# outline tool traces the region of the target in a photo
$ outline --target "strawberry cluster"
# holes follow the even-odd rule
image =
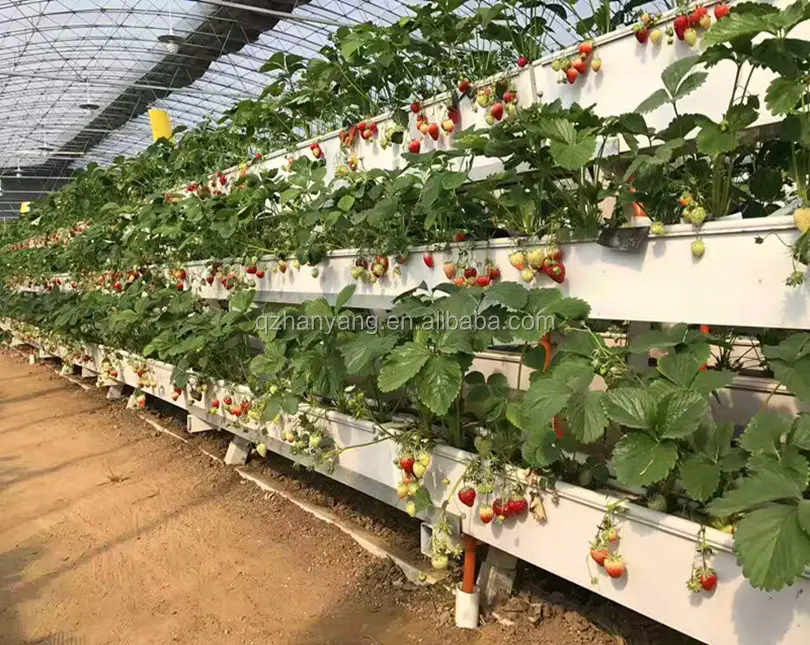
[[[566,273],[563,250],[555,245],[551,245],[545,249],[538,248],[528,252],[518,251],[511,254],[509,258],[510,264],[520,272],[521,279],[527,283],[531,282],[542,272],[558,284],[564,283]]]

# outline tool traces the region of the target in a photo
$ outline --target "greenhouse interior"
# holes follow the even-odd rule
[[[711,1],[653,0],[0,0],[0,546],[0,643],[374,645],[394,643],[608,645],[809,645],[810,629],[810,0]]]

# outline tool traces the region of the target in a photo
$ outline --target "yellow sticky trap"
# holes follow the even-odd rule
[[[30,211],[30,202],[26,201],[27,202],[22,202],[20,206],[20,214],[28,214]]]
[[[164,138],[171,141],[172,135],[172,130],[171,121],[169,115],[165,110],[157,109],[150,109],[148,112],[153,134],[154,141]]]

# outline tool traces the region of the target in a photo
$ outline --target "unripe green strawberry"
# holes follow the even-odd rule
[[[666,513],[668,505],[666,498],[660,494],[656,494],[649,498],[646,503],[648,508],[659,512]]]
[[[689,214],[688,221],[693,224],[697,226],[701,225],[705,220],[707,216],[706,212],[704,208],[700,206],[696,206],[692,208]]]
[[[447,568],[449,561],[447,555],[441,554],[437,554],[432,557],[431,562],[433,568],[441,570]]]
[[[697,31],[692,28],[688,28],[684,33],[684,40],[690,47],[694,47],[697,42]]]
[[[655,235],[665,235],[665,227],[662,221],[654,221],[651,225],[650,232]]]
[[[535,271],[530,268],[526,268],[521,271],[521,278],[524,282],[529,283],[535,278]]]
[[[705,245],[701,239],[698,239],[693,242],[691,246],[691,251],[694,258],[698,259],[702,258],[705,252]]]
[[[410,501],[406,503],[405,507],[405,511],[409,516],[414,517],[416,514],[416,506],[414,502]]]
[[[810,208],[806,207],[796,208],[793,214],[794,222],[796,226],[802,233],[806,233],[810,228]]]

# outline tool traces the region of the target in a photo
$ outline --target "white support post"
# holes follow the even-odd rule
[[[241,465],[245,464],[251,449],[251,442],[238,436],[234,436],[229,445],[223,462],[227,465]]]
[[[487,555],[480,569],[477,582],[480,589],[482,610],[489,610],[510,596],[514,583],[516,575],[517,558],[492,546],[488,546]]]
[[[218,429],[217,427],[200,418],[195,416],[192,414],[188,414],[187,419],[187,431],[192,434],[201,432],[205,432]]]
[[[115,400],[119,400],[122,396],[123,392],[124,384],[120,383],[116,383],[109,386],[107,392],[106,398],[111,401]]]

